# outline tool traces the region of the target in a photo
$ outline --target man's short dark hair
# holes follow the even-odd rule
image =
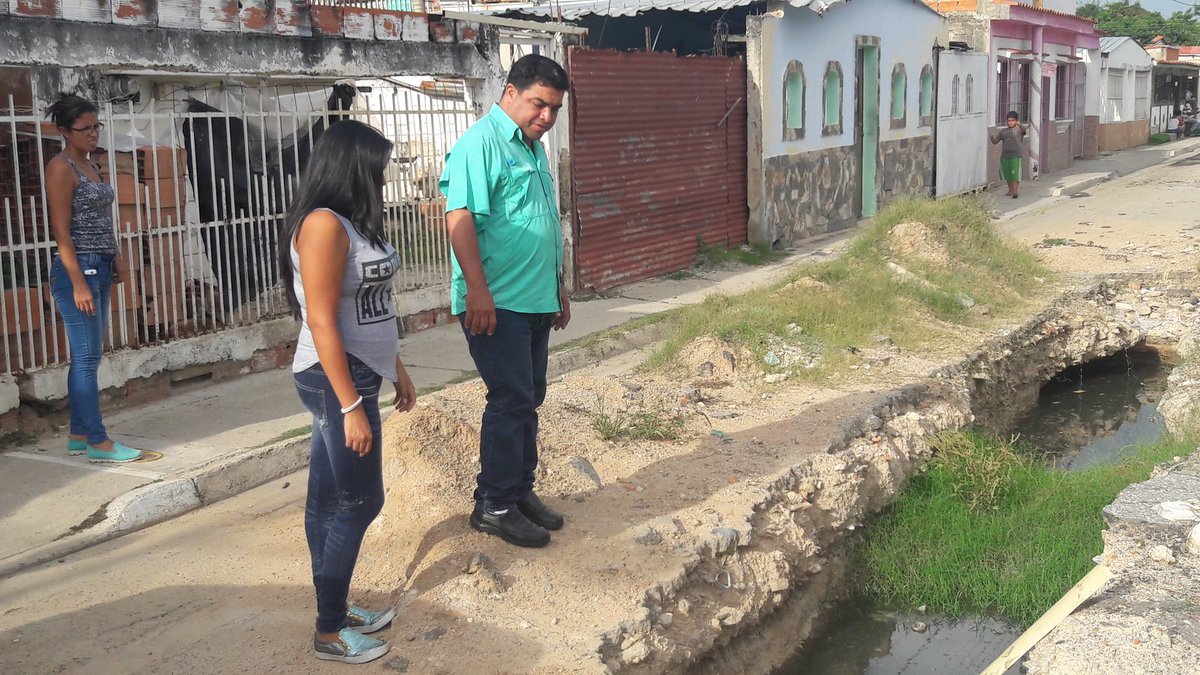
[[[506,83],[514,85],[518,92],[523,92],[535,83],[564,92],[569,89],[569,79],[567,73],[556,61],[540,55],[530,54],[517,60],[510,69]]]

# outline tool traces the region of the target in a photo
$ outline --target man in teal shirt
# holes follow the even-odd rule
[[[470,522],[474,528],[520,546],[541,547],[550,541],[549,531],[563,527],[563,517],[545,505],[533,491],[537,457],[538,408],[545,398],[549,330],[565,328],[570,319],[569,301],[561,282],[563,251],[558,211],[549,163],[540,138],[553,127],[569,84],[566,72],[554,60],[529,54],[512,65],[501,100],[452,147],[439,185],[446,198],[447,223],[453,254],[451,309],[461,323],[473,359],[488,391],[481,431],[479,472]]]

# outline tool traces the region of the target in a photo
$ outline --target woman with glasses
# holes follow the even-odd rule
[[[64,150],[50,161],[46,170],[46,186],[52,231],[57,247],[50,269],[51,291],[67,332],[71,361],[67,382],[71,425],[66,452],[73,455],[85,454],[91,462],[130,462],[141,458],[142,453],[109,438],[101,416],[97,375],[109,312],[110,293],[118,250],[110,209],[115,196],[113,186],[104,182],[89,155],[96,150],[101,129],[95,104],[78,96],[64,95],[49,108],[49,116],[64,139]]]

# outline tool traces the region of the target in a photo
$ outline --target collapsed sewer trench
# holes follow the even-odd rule
[[[1069,366],[1144,347],[1171,348],[1193,332],[1194,316],[1165,301],[1153,327],[1121,306],[1146,278],[1114,278],[1067,296],[1021,326],[993,339],[962,361],[937,368],[928,378],[887,391],[863,390],[804,402],[822,418],[808,438],[798,438],[785,422],[751,428],[756,435],[717,433],[726,416],[711,406],[703,416],[715,437],[679,458],[637,446],[625,467],[610,448],[546,433],[542,484],[586,509],[570,521],[576,539],[553,544],[550,557],[506,548],[454,544],[474,475],[474,457],[459,450],[477,445],[478,385],[467,385],[440,393],[437,410],[426,409],[385,429],[385,445],[397,448],[385,463],[389,499],[363,554],[364,583],[404,597],[414,615],[445,622],[449,617],[504,616],[521,629],[536,627],[543,636],[541,662],[555,672],[771,672],[821,629],[844,599],[849,554],[864,521],[894,501],[909,478],[930,459],[929,436],[979,423],[1003,424],[1015,400],[1032,400],[1041,385]],[[597,403],[637,400],[669,409],[680,392],[613,377],[566,381],[547,417],[574,414],[596,415]],[[737,357],[716,345],[702,365],[705,388],[726,387]],[[779,467],[788,445],[803,448],[802,460]],[[1165,296],[1194,297],[1182,288]],[[764,396],[761,407],[776,405]]]

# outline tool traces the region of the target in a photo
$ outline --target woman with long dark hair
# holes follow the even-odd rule
[[[70,350],[70,365],[67,378],[70,427],[66,452],[73,455],[86,454],[91,462],[130,462],[141,458],[142,452],[115,441],[109,437],[101,416],[97,372],[101,358],[118,250],[111,209],[115,194],[112,185],[105,183],[89,156],[96,150],[103,125],[99,122],[97,107],[89,101],[75,95],[62,95],[47,112],[64,140],[64,150],[47,164],[46,185],[51,228],[57,249],[50,268],[51,292],[66,329]]]
[[[314,650],[316,658],[361,664],[385,655],[390,647],[384,642],[365,635],[384,628],[394,617],[394,610],[374,611],[348,606],[349,586],[365,531],[380,511],[384,500],[379,393],[384,378],[395,383],[397,411],[412,410],[417,393],[397,353],[399,334],[392,299],[392,280],[398,264],[397,252],[384,238],[382,187],[392,145],[379,131],[359,121],[341,121],[329,127],[318,139],[285,220],[280,245],[281,275],[294,315],[303,321],[293,365],[294,381],[301,400],[313,415],[310,468],[304,525],[312,561],[317,610]]]

